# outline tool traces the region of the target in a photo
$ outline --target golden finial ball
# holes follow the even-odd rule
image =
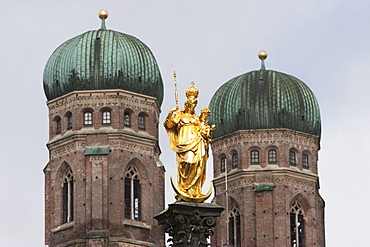
[[[259,52],[258,55],[259,59],[264,60],[268,57],[268,55],[266,51],[263,50]]]
[[[108,17],[108,11],[104,10],[100,10],[98,14],[99,18],[102,19],[107,19]]]

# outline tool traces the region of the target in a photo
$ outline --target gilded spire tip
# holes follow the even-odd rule
[[[261,61],[261,70],[265,70],[266,69],[265,66],[264,60],[268,57],[268,53],[266,51],[262,50],[258,53],[258,56]]]
[[[261,50],[258,54],[259,59],[261,60],[265,60],[268,56],[267,52],[263,50]]]
[[[104,18],[104,20],[107,19],[109,14],[108,15],[108,11],[107,11],[103,9],[104,10],[100,10],[98,14],[99,18],[103,20]]]
[[[100,10],[98,14],[99,18],[102,20],[101,24],[101,28],[99,29],[103,30],[106,30],[105,20],[107,19],[109,14],[108,13],[106,10]]]

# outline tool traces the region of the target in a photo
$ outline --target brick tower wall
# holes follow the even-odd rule
[[[121,90],[102,90],[100,91],[90,91],[74,92],[48,102],[50,126],[48,147],[50,160],[44,170],[45,176],[45,244],[51,246],[162,246],[164,242],[164,233],[152,217],[164,209],[164,169],[159,160],[160,150],[158,144],[158,135],[159,107],[157,102],[154,98]],[[125,180],[126,170],[130,165],[134,165],[138,171],[141,189],[140,220],[128,219],[124,215],[125,203],[124,197],[125,191]],[[64,171],[69,166],[73,172],[73,210],[74,220],[63,224],[62,217],[62,182]],[[87,110],[92,112],[93,125],[84,127],[84,114]],[[111,124],[103,125],[103,111],[110,111]],[[124,114],[126,110],[130,112],[131,126],[124,126]],[[138,118],[139,114],[145,117],[145,129],[138,129]],[[72,113],[73,121],[72,129],[68,129],[68,118]],[[58,134],[57,120],[61,121],[61,130]]]

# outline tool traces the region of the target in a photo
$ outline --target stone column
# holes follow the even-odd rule
[[[213,234],[212,227],[216,226],[216,219],[224,209],[217,204],[209,203],[191,203],[179,201],[169,205],[168,208],[156,216],[154,217],[163,228],[165,232],[169,234],[170,238],[169,241],[172,241],[172,247],[201,247],[209,246],[209,237]]]

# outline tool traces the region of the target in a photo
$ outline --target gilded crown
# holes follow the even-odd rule
[[[197,88],[196,89],[194,85],[196,84],[193,82],[192,81],[192,86],[187,89],[186,92],[186,97],[190,99],[194,99],[198,97],[199,91]]]

